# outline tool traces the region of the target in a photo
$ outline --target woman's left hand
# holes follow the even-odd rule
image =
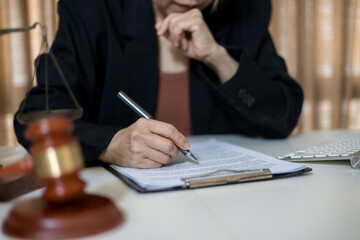
[[[198,9],[193,9],[183,13],[172,13],[165,17],[165,19],[157,23],[155,26],[158,35],[166,37],[174,46],[182,50],[185,55],[191,58],[204,62],[206,62],[208,58],[210,58],[212,54],[216,54],[220,50],[221,46],[216,42],[203,18],[201,11]]]

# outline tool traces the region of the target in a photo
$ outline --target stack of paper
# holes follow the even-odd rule
[[[127,168],[111,165],[116,171],[136,184],[146,191],[152,191],[186,187],[185,181],[182,179],[206,174],[221,170],[236,170],[269,169],[273,175],[280,174],[285,174],[298,172],[307,168],[301,164],[288,162],[276,159],[267,155],[231,144],[213,139],[201,142],[195,142],[191,144],[191,151],[199,159],[199,164],[193,163],[181,154],[177,157],[171,160],[171,163],[160,168],[156,169],[141,169]],[[222,171],[217,175],[228,175],[233,173]]]

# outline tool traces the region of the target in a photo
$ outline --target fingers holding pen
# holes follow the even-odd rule
[[[174,127],[172,125],[151,119],[141,118],[127,128],[120,130],[113,138],[108,146],[99,157],[103,161],[127,167],[144,168],[157,168],[169,163],[171,159],[177,156],[179,152],[177,146],[187,149],[189,148],[189,144],[185,137]]]
[[[176,157],[178,152],[177,146],[186,150],[190,148],[190,144],[184,135],[176,129],[173,125],[163,122],[155,120],[149,119],[139,119],[140,122],[148,125],[147,127],[154,135],[152,136],[156,139],[151,138],[148,143],[152,148],[160,150],[166,152],[171,153],[172,157]]]
[[[171,158],[175,158],[179,153],[178,146],[188,150],[190,146],[189,143],[183,134],[180,133],[173,125],[165,123],[160,121],[149,119],[140,118],[135,124],[137,130],[133,131],[131,135],[132,149],[132,153],[137,153],[145,158],[163,165],[170,163]]]
[[[172,157],[176,156],[173,149],[172,153],[171,150],[166,151],[161,143],[162,139],[155,135],[140,131],[136,130],[131,133],[129,140],[129,150],[131,154],[132,158],[131,166],[134,167],[148,168],[154,163],[158,163],[160,168],[161,166],[169,163]],[[144,167],[147,161],[151,165]]]

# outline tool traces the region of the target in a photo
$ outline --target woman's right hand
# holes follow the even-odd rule
[[[99,159],[105,162],[125,167],[142,168],[158,168],[169,163],[171,159],[177,156],[179,152],[177,146],[183,149],[189,149],[190,145],[185,136],[178,131],[173,125],[159,121],[150,119],[140,118],[130,126],[119,131],[115,134],[108,146],[100,155]]]

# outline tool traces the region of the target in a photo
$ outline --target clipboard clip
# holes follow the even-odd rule
[[[180,179],[185,182],[185,187],[190,188],[195,188],[211,186],[243,182],[254,181],[258,180],[271,179],[273,176],[269,169],[262,169],[240,170],[236,170],[223,169],[204,174]]]

